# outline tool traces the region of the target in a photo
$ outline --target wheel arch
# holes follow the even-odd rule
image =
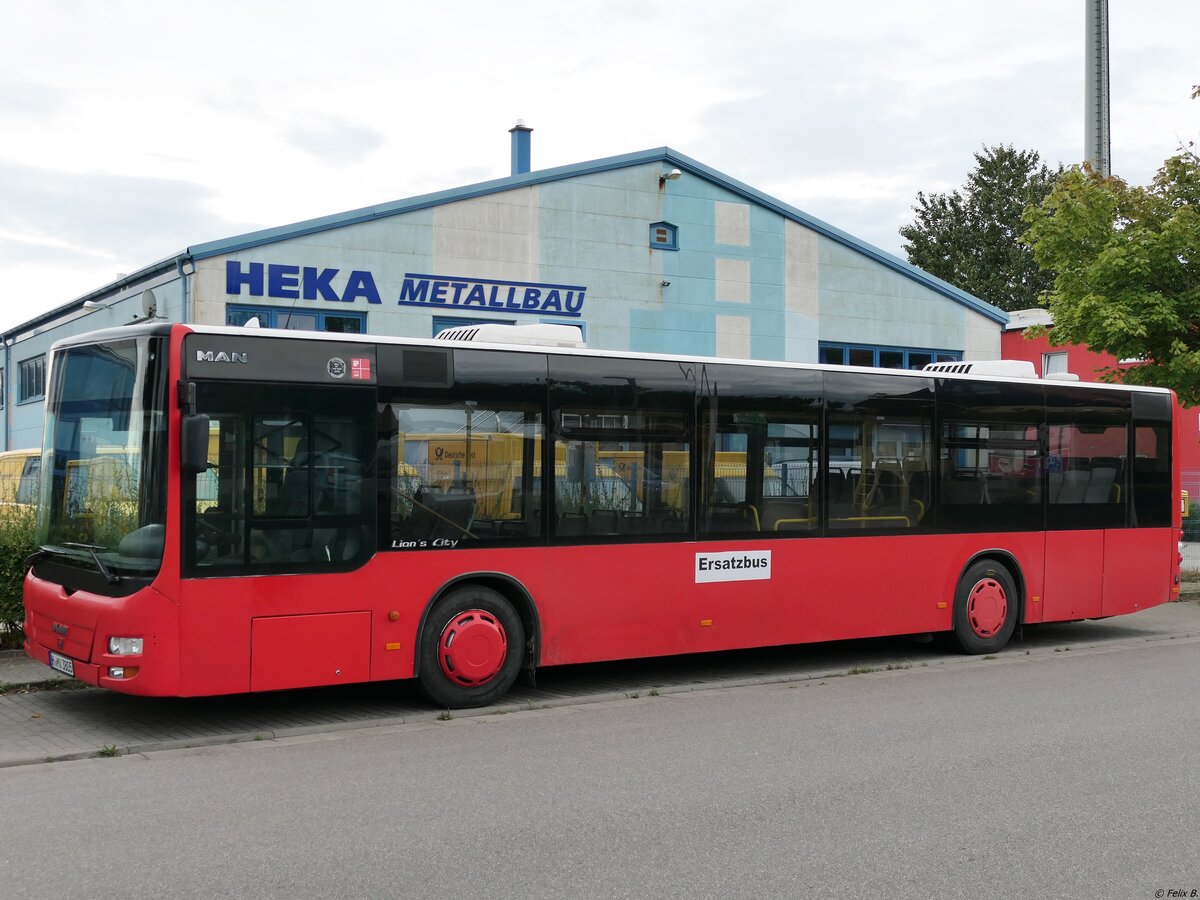
[[[1016,622],[1018,629],[1024,623],[1027,589],[1024,573],[1020,564],[1012,552],[1001,548],[991,548],[978,551],[974,554],[964,563],[954,584],[954,591],[961,584],[963,577],[972,566],[981,561],[992,561],[1004,567],[1012,579],[1017,593],[1017,617]],[[955,627],[955,623],[952,619],[951,628]]]
[[[466,586],[481,586],[494,590],[511,603],[522,623],[526,636],[526,646],[523,650],[523,666],[532,668],[537,666],[540,660],[541,638],[541,625],[537,607],[527,588],[512,576],[499,572],[481,571],[461,574],[446,582],[433,593],[421,614],[414,644],[414,677],[420,676],[421,650],[430,612],[439,600],[454,590]]]

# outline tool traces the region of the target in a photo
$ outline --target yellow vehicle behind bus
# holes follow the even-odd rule
[[[20,449],[0,452],[0,504],[36,507],[40,483],[41,449]]]

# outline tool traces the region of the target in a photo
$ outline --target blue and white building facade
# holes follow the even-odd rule
[[[505,178],[194,246],[5,333],[3,449],[39,445],[42,416],[38,360],[59,337],[157,316],[160,320],[240,325],[255,317],[263,327],[298,328],[427,338],[449,326],[477,322],[579,324],[592,348],[911,368],[936,360],[998,358],[1006,313],[886,253],[667,147],[530,173],[527,168],[529,129],[513,129],[514,174]]]

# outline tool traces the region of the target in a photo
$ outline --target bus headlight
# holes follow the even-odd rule
[[[109,653],[115,655],[140,655],[143,651],[143,638],[121,637],[110,637],[108,644]]]

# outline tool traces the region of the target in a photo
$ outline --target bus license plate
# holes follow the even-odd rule
[[[67,657],[63,656],[51,651],[49,654],[49,663],[50,667],[69,676],[74,677],[74,661]]]

